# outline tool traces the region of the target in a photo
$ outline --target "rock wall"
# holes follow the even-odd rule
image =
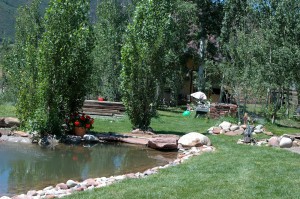
[[[234,104],[216,103],[212,103],[210,107],[209,117],[212,118],[218,118],[222,116],[229,116],[236,117],[237,111],[238,106]]]

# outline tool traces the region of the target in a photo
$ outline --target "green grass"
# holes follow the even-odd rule
[[[162,170],[157,174],[148,177],[144,179],[129,179],[107,187],[85,192],[75,194],[65,198],[103,198],[107,199],[112,198],[126,198],[130,199],[153,198],[173,199],[186,198],[280,198],[299,198],[300,172],[300,155],[279,148],[261,147],[235,144],[242,136],[235,136],[233,137],[221,135],[216,136],[208,135],[216,149],[214,153],[206,153],[190,159],[186,162],[178,166]],[[233,118],[222,118],[218,120],[214,120],[205,118],[194,118],[194,111],[190,117],[182,117],[182,109],[173,109],[166,111],[159,111],[159,116],[152,119],[151,126],[156,133],[168,134],[170,133],[180,135],[193,131],[205,133],[208,128],[219,124],[224,120],[232,122]],[[94,131],[101,132],[107,132],[126,133],[131,131],[131,124],[126,116],[122,118],[96,118]],[[286,133],[300,133],[300,128],[287,128],[282,126],[266,123],[267,130],[279,135]],[[8,105],[0,105],[0,116],[15,116],[15,107]]]
[[[157,174],[148,177],[144,179],[129,179],[113,185],[106,187],[72,195],[66,198],[82,199],[80,198],[103,198],[107,199],[124,198],[132,199],[153,198],[173,199],[190,198],[194,199],[205,198],[299,198],[300,172],[299,166],[300,162],[300,155],[278,148],[250,146],[236,144],[237,140],[242,136],[235,136],[233,137],[221,135],[216,136],[208,135],[216,149],[214,153],[207,153],[190,159],[186,162],[178,166],[162,170]],[[152,120],[151,127],[158,133],[171,133],[182,135],[188,132],[194,131],[205,133],[208,128],[219,123],[223,120],[208,120],[204,118],[183,117],[180,111],[160,111],[160,116]],[[126,117],[113,121],[96,119],[96,129],[100,131],[125,132],[130,131],[131,126]],[[267,129],[272,131],[278,135],[285,133],[292,133],[297,130],[300,134],[300,129],[279,127],[275,125],[267,124]]]
[[[15,107],[13,105],[5,104],[0,104],[0,117],[14,117],[16,116]]]
[[[222,136],[209,136],[217,150],[216,152],[204,154],[193,158],[178,166],[162,170],[158,173],[145,179],[126,180],[108,187],[94,190],[73,195],[67,198],[103,198],[107,199],[112,198],[150,198],[176,199],[183,198],[285,198],[299,198],[298,191],[299,193],[300,178],[296,177],[300,175],[299,163],[300,165],[300,155],[276,148],[238,145],[236,143],[237,137],[228,137]]]
[[[159,111],[159,116],[152,119],[151,126],[155,133],[164,134],[173,134],[182,135],[186,133],[194,131],[204,133],[209,127],[218,124],[222,122],[217,120],[212,120],[204,118],[194,118],[194,112],[188,117],[182,116],[182,112],[179,110],[171,112],[169,111]],[[129,121],[127,116],[121,118],[95,118],[95,122],[93,131],[100,132],[114,132],[127,133],[132,130],[132,126]]]

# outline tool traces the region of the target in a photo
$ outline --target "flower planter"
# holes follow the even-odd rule
[[[84,127],[74,127],[73,132],[74,130],[74,134],[77,136],[79,136],[83,137],[86,133],[87,129]]]

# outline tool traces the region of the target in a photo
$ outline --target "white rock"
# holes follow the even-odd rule
[[[11,199],[11,198],[6,196],[2,196],[1,198],[0,196],[0,199]]]
[[[192,132],[182,136],[178,141],[178,144],[182,144],[180,145],[188,147],[198,146],[207,145],[211,145],[211,143],[210,139],[206,136],[200,133],[194,132]]]
[[[262,132],[263,126],[264,125],[257,125],[255,128],[255,130],[261,130]]]
[[[260,129],[255,129],[253,132],[257,134],[264,132]]]
[[[211,147],[206,147],[201,150],[204,152],[212,152],[214,149]]]
[[[67,186],[70,187],[76,187],[74,186],[78,185],[78,183],[72,180],[68,180],[66,183]]]
[[[286,137],[282,137],[280,140],[279,144],[280,148],[289,148],[293,146],[293,142],[291,138]]]
[[[54,187],[53,186],[49,186],[45,188],[44,187],[43,191],[47,191],[53,189]]]
[[[207,133],[212,134],[213,134],[213,131],[214,127],[212,127],[208,129],[207,132]]]
[[[225,134],[226,132],[226,130],[222,129],[220,130],[220,134]]]
[[[115,176],[115,180],[119,180],[117,181],[122,180],[123,180],[127,177],[124,175],[118,175],[120,176]]]
[[[229,122],[225,121],[223,122],[218,126],[225,130],[229,130],[231,126],[231,123]]]
[[[232,125],[230,128],[231,131],[234,131],[240,128],[239,127],[238,125]]]

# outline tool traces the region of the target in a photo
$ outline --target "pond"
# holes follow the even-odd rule
[[[70,179],[75,180],[82,181],[89,178],[103,177],[107,177],[129,173],[142,172],[150,168],[164,165],[171,161],[175,160],[177,156],[177,152],[162,152],[150,149],[145,146],[142,146],[116,143],[106,144],[102,143],[92,146],[75,146],[59,144],[55,149],[43,148],[37,145],[0,142],[0,197],[5,195],[10,197],[17,194],[26,193],[30,190],[39,190],[51,185],[54,186],[59,183],[65,182]]]

